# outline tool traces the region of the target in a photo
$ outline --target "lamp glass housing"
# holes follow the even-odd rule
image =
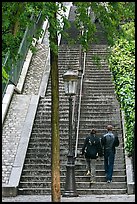
[[[76,95],[77,85],[78,74],[75,72],[71,70],[69,70],[64,74],[63,78],[64,80],[64,84],[65,94],[68,95]]]

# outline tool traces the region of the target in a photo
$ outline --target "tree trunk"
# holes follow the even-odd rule
[[[51,188],[52,202],[60,202],[61,193],[60,192],[60,147],[59,128],[59,85],[58,66],[58,54],[56,53],[51,49],[50,54],[51,75],[51,101],[52,99],[51,106],[51,131],[52,136],[51,141],[51,182]],[[54,37],[50,32],[50,40],[56,44],[58,47],[58,42],[57,31]],[[55,20],[56,18],[56,12],[55,14]],[[50,26],[52,26],[51,23]],[[53,29],[52,27],[51,31]]]
[[[18,5],[16,13],[13,15],[15,15],[15,19],[13,27],[13,31],[12,31],[14,36],[16,36],[18,31],[19,31],[20,27],[20,15],[22,12],[24,8],[24,3],[20,2]]]

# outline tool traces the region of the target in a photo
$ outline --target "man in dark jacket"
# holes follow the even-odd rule
[[[115,147],[119,146],[119,140],[117,136],[112,133],[112,129],[113,129],[112,125],[108,125],[107,128],[107,133],[104,135],[103,136],[101,140],[101,143],[104,148],[104,164],[106,179],[109,184],[112,180],[113,169],[115,156],[116,151]]]
[[[85,175],[91,175],[91,182],[95,182],[96,174],[96,160],[98,156],[102,156],[102,151],[100,138],[96,136],[96,130],[93,128],[91,131],[90,135],[86,137],[84,144],[82,148],[82,155],[86,154],[85,155],[85,156],[87,164],[87,174]]]

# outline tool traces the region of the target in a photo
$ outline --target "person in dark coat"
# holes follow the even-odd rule
[[[102,150],[100,138],[97,136],[96,135],[96,129],[93,128],[91,131],[89,136],[87,136],[84,142],[84,144],[82,148],[82,155],[85,155],[86,160],[87,164],[87,174],[85,175],[91,175],[91,182],[95,182],[96,176],[96,158],[97,160],[98,156],[102,156]]]
[[[103,135],[103,137],[101,139],[101,143],[103,147],[104,151],[103,149],[104,155],[104,167],[105,171],[106,179],[108,183],[112,182],[112,178],[114,162],[116,150],[115,147],[119,146],[119,141],[118,136],[113,134],[112,131],[113,128],[112,125],[108,125],[107,128],[107,133]]]

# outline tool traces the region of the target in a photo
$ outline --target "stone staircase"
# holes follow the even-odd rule
[[[90,177],[85,175],[86,171],[86,165],[85,158],[79,154],[76,160],[75,172],[76,178],[76,187],[79,195],[96,194],[124,194],[127,192],[126,185],[126,177],[124,155],[122,131],[121,124],[120,109],[114,90],[114,86],[111,74],[105,61],[101,59],[101,67],[96,66],[94,61],[91,56],[97,54],[104,57],[107,53],[105,45],[99,46],[93,45],[87,54],[83,90],[81,109],[80,126],[79,133],[78,150],[80,151],[85,138],[89,133],[91,128],[94,127],[97,129],[99,138],[106,132],[106,127],[109,123],[113,125],[120,140],[120,145],[117,150],[114,168],[113,181],[111,184],[106,183],[105,179],[103,162],[103,158],[99,158],[96,168],[97,176],[97,183],[90,185]],[[20,194],[51,194],[51,91],[50,79],[49,81],[47,92],[45,97],[41,97],[39,103],[28,148],[24,165],[18,190]],[[79,47],[70,48],[65,45],[61,45],[59,53],[59,78],[60,100],[60,105],[59,109],[60,115],[60,150],[61,172],[61,193],[63,193],[64,189],[68,148],[68,115],[69,107],[68,98],[65,96],[64,91],[63,75],[70,64],[76,70],[79,66]]]
[[[86,164],[84,156],[79,155],[75,163],[80,166],[79,171],[79,176],[82,177],[82,181],[84,184],[83,189],[78,187],[77,188],[80,194],[97,194],[124,194],[127,192],[126,185],[126,172],[124,154],[123,140],[121,123],[120,110],[119,104],[117,100],[116,95],[114,91],[114,85],[112,81],[112,76],[110,72],[106,61],[104,61],[104,57],[107,53],[106,45],[93,45],[87,54],[84,80],[83,89],[83,93],[81,107],[80,127],[79,131],[79,135],[78,150],[80,151],[82,147],[85,138],[90,132],[91,128],[95,127],[97,130],[97,134],[99,138],[106,132],[106,128],[108,124],[112,124],[114,127],[114,131],[118,136],[121,144],[117,148],[115,160],[114,170],[113,177],[113,182],[110,184],[106,183],[105,176],[103,158],[98,158],[96,166],[97,183],[90,185],[90,178],[86,178],[89,176],[84,176],[86,172]],[[101,66],[98,66],[92,58],[92,56],[96,54],[102,58],[100,62]]]
[[[28,147],[24,165],[18,190],[19,194],[25,194],[23,195],[32,194],[51,194],[51,78],[49,80],[47,91],[45,97],[41,97],[39,103],[30,139]],[[61,172],[61,190],[63,193],[66,173],[66,167],[68,148],[68,125],[69,103],[68,99],[65,95],[64,88],[63,75],[67,70],[70,64],[76,71],[79,66],[79,48],[75,47],[71,49],[65,46],[61,46],[59,53],[59,79],[60,99],[59,97],[60,103],[59,109],[60,119],[60,150]]]
[[[90,185],[90,177],[85,175],[86,171],[86,162],[84,157],[79,154],[76,159],[75,166],[76,188],[79,195],[98,194],[127,194],[126,179],[126,175],[122,131],[120,109],[114,90],[114,85],[112,81],[112,76],[105,59],[107,52],[107,48],[105,39],[99,26],[96,35],[98,39],[97,43],[93,43],[90,50],[87,52],[86,63],[83,87],[82,99],[78,143],[78,152],[80,152],[85,138],[89,133],[92,127],[96,127],[98,136],[101,137],[106,131],[106,127],[108,124],[112,124],[120,140],[120,145],[117,149],[114,168],[113,181],[111,184],[106,183],[103,162],[103,158],[98,159],[96,167],[97,183]],[[24,195],[32,194],[33,195],[51,194],[51,82],[49,77],[48,88],[45,97],[40,98],[34,123],[30,139],[23,169],[18,189],[18,193]],[[61,175],[61,192],[63,194],[66,175],[66,170],[68,147],[68,136],[69,102],[68,97],[65,96],[64,89],[63,75],[67,70],[69,64],[75,70],[79,70],[79,45],[73,47],[69,47],[66,41],[62,40],[59,49],[58,65],[59,69],[59,94],[60,134],[60,161],[61,167],[60,171]],[[101,57],[100,66],[96,66],[96,61],[92,60],[95,55]],[[74,28],[70,30],[72,36],[79,33],[73,33]],[[73,8],[72,10],[74,15]]]

